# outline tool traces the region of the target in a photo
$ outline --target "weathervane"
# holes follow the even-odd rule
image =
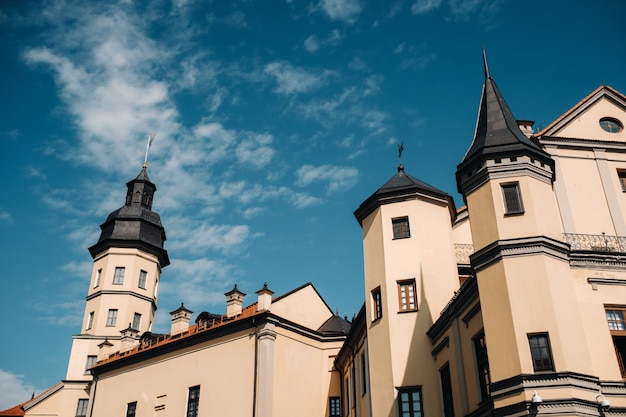
[[[404,149],[403,142],[402,141],[399,145],[398,143],[398,151],[400,166],[402,163],[401,159]]]
[[[145,154],[145,156],[143,164],[143,168],[147,168],[147,163],[149,151],[151,144],[153,140],[156,135],[156,133],[152,133],[148,132],[148,139]]]

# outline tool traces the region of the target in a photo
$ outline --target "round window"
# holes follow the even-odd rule
[[[610,133],[618,133],[622,131],[623,127],[622,123],[618,120],[614,118],[609,117],[605,117],[600,119],[599,123],[602,129]]]

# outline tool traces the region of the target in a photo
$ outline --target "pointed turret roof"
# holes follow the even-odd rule
[[[405,172],[403,165],[399,165],[397,169],[397,173],[392,177],[380,188],[366,200],[361,204],[354,214],[360,224],[370,214],[381,205],[413,199],[419,194],[439,199],[447,200],[452,208],[454,205],[452,199],[447,193],[416,178],[413,177]]]
[[[490,75],[486,57],[483,50],[485,78],[483,86],[481,100],[473,142],[457,168],[457,184],[460,192],[464,193],[461,184],[462,173],[470,174],[473,169],[480,168],[487,159],[527,155],[551,166],[555,165],[550,156],[537,145],[522,133],[513,115],[495,82]]]
[[[88,249],[94,258],[104,250],[113,247],[136,247],[158,256],[161,267],[169,266],[169,258],[163,244],[166,239],[165,231],[158,213],[152,211],[153,198],[157,188],[155,184],[150,181],[145,164],[135,179],[127,182],[127,192],[125,205],[109,214],[105,222],[100,226],[102,231],[98,242]]]

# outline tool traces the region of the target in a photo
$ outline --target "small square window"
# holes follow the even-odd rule
[[[399,310],[401,312],[413,311],[417,311],[417,304],[415,284],[415,279],[410,280],[398,281],[398,288]]]
[[[372,298],[372,321],[378,320],[383,317],[382,304],[381,291],[380,286],[375,289],[371,291]]]
[[[399,415],[402,417],[423,417],[423,410],[421,394],[421,387],[416,387],[414,388],[400,388],[398,395],[398,403]]]
[[[117,267],[116,266],[114,275],[113,284],[119,285],[123,284],[124,280],[125,267]]]
[[[626,192],[626,169],[618,169],[618,178],[623,192]]]
[[[534,372],[543,371],[554,371],[554,367],[550,345],[548,333],[538,333],[536,334],[529,334],[528,337],[533,365]]]
[[[404,217],[396,218],[392,219],[393,233],[393,239],[397,239],[410,238],[410,230],[408,217]]]
[[[138,286],[139,288],[146,289],[147,273],[146,271],[142,270],[141,270],[139,275]]]
[[[117,309],[109,309],[108,312],[106,326],[111,327],[115,326],[116,324],[117,317],[118,311]]]
[[[501,184],[503,195],[504,202],[505,214],[520,214],[524,213],[519,183],[516,182],[514,183]]]

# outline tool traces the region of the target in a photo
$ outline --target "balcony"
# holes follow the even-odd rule
[[[474,251],[472,244],[454,244],[454,248],[456,257],[457,264],[463,264],[470,265],[470,256]]]
[[[569,244],[572,251],[606,252],[611,253],[621,253],[626,252],[626,236],[610,236],[603,233],[600,235],[564,233],[564,241]]]

